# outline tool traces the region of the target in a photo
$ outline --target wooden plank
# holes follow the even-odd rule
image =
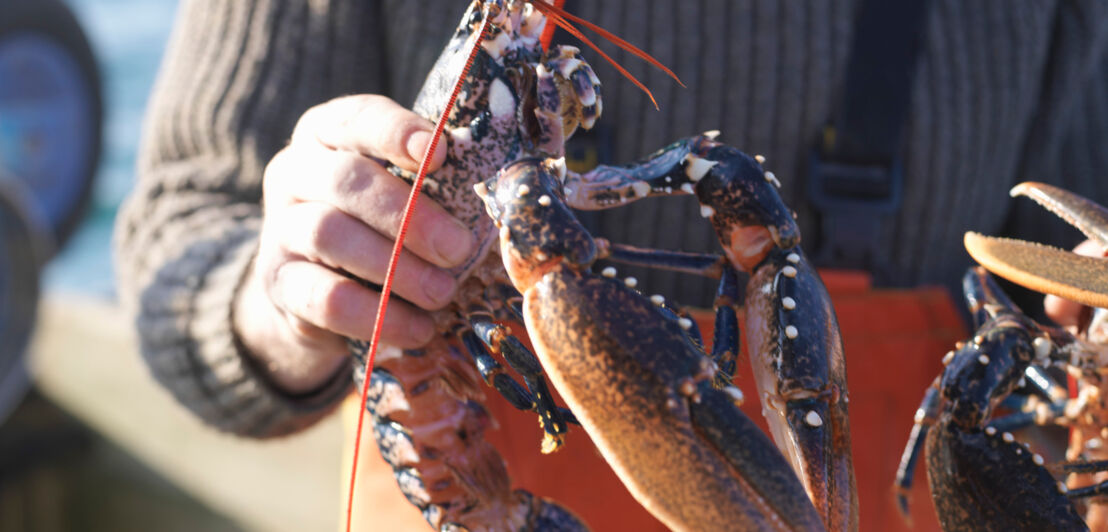
[[[30,352],[30,368],[38,387],[53,400],[194,497],[247,528],[263,530],[335,530],[342,505],[339,467],[343,434],[338,416],[331,416],[305,432],[291,437],[263,442],[222,434],[204,425],[181,406],[151,377],[138,353],[129,320],[118,306],[100,300],[72,294],[51,294],[42,301]]]

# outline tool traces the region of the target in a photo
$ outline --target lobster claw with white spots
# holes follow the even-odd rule
[[[745,297],[745,335],[763,411],[777,445],[788,459],[829,529],[857,529],[859,517],[850,439],[846,366],[837,319],[825,286],[799,246],[800,236],[792,212],[780,201],[777,179],[756,160],[730,147],[716,146],[704,154],[705,158],[718,163],[696,183],[696,193],[701,204],[714,210],[710,218],[732,267],[750,274]]]
[[[523,316],[537,355],[555,387],[603,455],[637,500],[666,525],[675,530],[710,530],[725,526],[745,530],[823,530],[824,524],[785,458],[734,402],[742,395],[731,385],[718,390],[713,383],[719,368],[688,332],[693,324],[633,289],[635,283],[615,278],[613,270],[598,275],[590,270],[598,246],[563,202],[560,180],[538,159],[515,162],[484,183],[486,207],[500,228],[501,255],[511,280],[524,297]],[[729,287],[720,290],[738,292],[732,275]]]

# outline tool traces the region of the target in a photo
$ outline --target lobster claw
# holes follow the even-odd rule
[[[820,517],[782,455],[752,421],[739,410],[731,393],[713,387],[716,365],[689,336],[682,319],[637,292],[625,282],[591,272],[591,266],[564,254],[579,249],[593,249],[594,243],[559,248],[545,243],[544,231],[557,231],[551,240],[592,241],[549,187],[555,178],[536,159],[513,164],[486,183],[483,198],[501,229],[501,254],[510,278],[524,296],[523,316],[536,352],[550,379],[610,465],[639,502],[670,528],[681,530],[705,530],[729,527],[746,530],[823,530]],[[546,193],[551,201],[539,200]]]
[[[993,237],[967,232],[964,239],[966,249],[975,260],[990,271],[1015,283],[1036,291],[1052,294],[1090,306],[1104,308],[1108,307],[1108,259],[1082,256],[1045,245],[1018,240]],[[1108,209],[1074,193],[1043,183],[1025,182],[1011,189],[1011,196],[1027,196],[1065,220],[1103,247],[1108,248]]]
[[[787,457],[829,529],[858,529],[857,495],[851,454],[845,360],[837,320],[825,286],[798,246],[801,238],[791,210],[787,208],[777,191],[777,180],[753,158],[733,148],[719,145],[709,149],[703,157],[716,163],[699,182],[696,190],[699,200],[711,213],[711,220],[732,266],[752,274],[746,289],[746,338],[759,393],[763,400],[764,414],[778,448]]]

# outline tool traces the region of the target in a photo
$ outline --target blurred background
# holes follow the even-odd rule
[[[338,478],[341,429],[334,420],[295,438],[265,443],[239,440],[207,429],[178,407],[150,378],[133,344],[133,336],[115,298],[111,258],[111,231],[116,210],[131,186],[144,108],[171,30],[177,0],[0,0],[0,532],[75,530],[334,530],[340,507]]]

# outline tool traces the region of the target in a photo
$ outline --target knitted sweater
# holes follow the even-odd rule
[[[135,316],[142,352],[154,375],[189,408],[220,429],[263,438],[299,430],[325,414],[349,388],[349,372],[340,372],[314,392],[293,396],[271,385],[252,364],[231,329],[230,306],[255,250],[260,222],[261,181],[265,164],[285,144],[299,115],[311,106],[349,93],[382,93],[408,105],[465,7],[458,0],[192,0],[183,4],[147,115],[135,189],[119,215],[116,238],[120,296]],[[1108,127],[1108,4],[1097,0],[982,2],[937,0],[931,3],[905,133],[903,207],[880,225],[880,246],[891,269],[887,285],[952,284],[970,262],[962,247],[962,232],[1006,233],[1070,246],[1077,239],[1025,202],[1013,202],[1005,192],[1016,182],[1030,179],[1048,181],[1096,198],[1105,199]],[[569,3],[570,10],[641,46],[675,71],[690,88],[682,89],[655,70],[604,42],[600,46],[653,89],[661,110],[654,111],[645,96],[589,50],[584,50],[603,82],[610,162],[632,161],[681,136],[712,129],[723,130],[722,140],[751,153],[762,153],[783,184],[783,198],[798,211],[803,233],[815,236],[804,184],[807,154],[830,115],[845,70],[853,24],[853,1],[783,3],[776,0],[608,0]],[[589,215],[592,229],[615,242],[705,252],[719,246],[691,198],[646,200],[629,207]],[[651,291],[680,297],[711,292],[708,281],[639,270],[634,272]]]

